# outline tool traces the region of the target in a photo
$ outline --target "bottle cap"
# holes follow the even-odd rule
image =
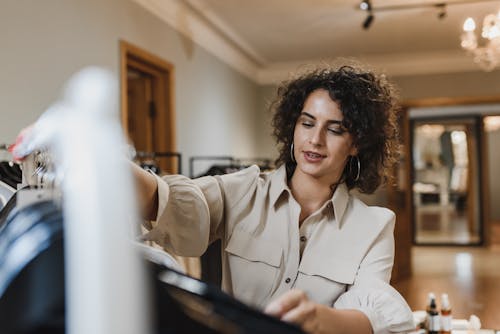
[[[450,304],[448,294],[444,293],[443,293],[441,297],[442,310],[443,309],[448,309],[450,308]]]

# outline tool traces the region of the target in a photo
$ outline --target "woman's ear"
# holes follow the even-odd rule
[[[350,150],[349,155],[354,156],[358,155],[358,151],[357,147],[356,147],[353,145],[352,145]]]

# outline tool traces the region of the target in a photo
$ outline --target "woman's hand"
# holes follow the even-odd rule
[[[26,156],[22,153],[24,153],[22,149],[18,149],[24,144],[24,142],[30,135],[33,130],[34,125],[32,123],[31,125],[26,127],[21,130],[17,136],[14,144],[10,145],[8,149],[11,154],[12,154],[15,161],[22,161]]]
[[[320,328],[320,318],[319,316],[321,305],[314,302],[309,299],[305,292],[298,290],[291,290],[270,303],[268,305],[265,310],[265,313],[279,318],[284,321],[298,325],[307,333],[318,333]]]
[[[350,334],[372,334],[373,330],[370,322],[367,316],[359,310],[349,309],[339,310],[320,304],[314,302],[309,299],[305,292],[298,290],[291,290],[270,303],[265,309],[265,313],[280,318],[281,320],[299,325],[303,331],[310,334],[337,333]]]

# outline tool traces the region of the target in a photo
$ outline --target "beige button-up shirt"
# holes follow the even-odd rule
[[[147,237],[163,246],[166,250],[182,256],[201,256],[210,242],[218,238],[222,239],[222,289],[239,299],[261,309],[271,300],[292,289],[302,289],[313,301],[337,308],[358,309],[368,316],[375,333],[405,331],[413,328],[412,314],[405,301],[389,284],[394,255],[394,242],[393,233],[395,217],[393,212],[384,208],[368,206],[350,194],[344,184],[339,185],[333,195],[321,208],[305,219],[299,229],[300,206],[293,197],[288,185],[284,166],[270,173],[261,173],[256,165],[239,172],[221,176],[199,178],[194,180],[178,175],[157,178],[158,182],[159,205],[157,219]]]

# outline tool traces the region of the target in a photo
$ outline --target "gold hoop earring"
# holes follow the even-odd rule
[[[296,164],[296,161],[294,157],[294,146],[293,141],[290,147],[290,151],[291,161]]]

